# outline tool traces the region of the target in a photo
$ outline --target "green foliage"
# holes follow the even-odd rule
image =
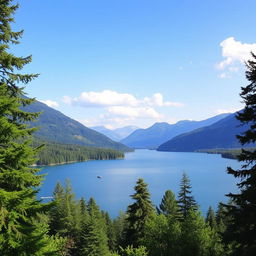
[[[80,255],[91,256],[105,256],[109,254],[108,241],[106,231],[106,225],[105,220],[100,211],[99,208],[93,198],[91,198],[88,203],[88,209],[89,215],[88,219],[83,225],[81,228],[80,249]]]
[[[207,212],[206,219],[206,223],[208,223],[208,224],[211,228],[213,230],[217,230],[217,224],[215,215],[214,211],[211,206],[210,206]]]
[[[213,255],[223,255],[222,246],[218,237],[214,238],[212,231],[208,225],[206,225],[204,220],[199,213],[189,209],[186,219],[182,223],[182,232],[181,237],[182,251],[182,255],[190,256]]]
[[[62,144],[51,142],[49,142],[38,140],[32,143],[34,147],[38,147],[44,143],[44,147],[39,151],[38,155],[38,159],[36,162],[37,165],[42,165],[61,164],[71,162],[77,162],[91,160],[106,160],[124,158],[124,153],[120,151],[109,149],[91,147],[79,146],[81,145]]]
[[[114,228],[115,239],[117,246],[115,249],[116,251],[118,248],[118,246],[124,246],[126,244],[125,239],[125,231],[127,228],[127,224],[126,219],[127,217],[125,213],[121,211],[119,214],[119,216],[113,220],[113,230]]]
[[[117,240],[116,231],[114,223],[110,217],[108,213],[109,212],[103,212],[103,218],[105,218],[106,228],[106,232],[108,240],[108,246],[111,251],[115,251],[118,247]]]
[[[28,112],[34,113],[35,112],[41,112],[40,116],[36,123],[29,123],[31,127],[37,126],[41,128],[36,131],[35,136],[40,139],[46,141],[54,142],[62,144],[69,144],[86,146],[113,149],[123,151],[133,151],[127,147],[120,143],[113,141],[107,137],[102,134],[97,132],[66,116],[60,112],[56,110],[51,108],[44,104],[38,101],[34,101],[31,105],[25,107],[24,109]]]
[[[143,255],[158,256],[219,256],[230,255],[235,245],[233,244],[227,244],[224,251],[222,241],[222,235],[219,230],[218,224],[223,218],[221,211],[217,211],[217,228],[210,227],[214,214],[210,208],[206,221],[197,210],[190,208],[185,219],[181,219],[171,214],[156,214],[151,203],[147,186],[142,179],[139,179],[135,187],[135,194],[131,196],[135,199],[135,203],[129,206],[126,214],[120,213],[116,219],[112,220],[106,212],[101,211],[93,198],[90,199],[87,204],[83,198],[78,201],[74,200],[74,195],[68,182],[64,188],[58,183],[55,189],[53,207],[49,214],[51,232],[57,239],[65,239],[60,246],[62,255],[93,256],[101,256]]]
[[[67,179],[65,188],[62,187],[60,183],[57,183],[54,193],[54,199],[53,206],[50,211],[50,228],[52,234],[57,234],[64,237],[68,237],[74,239],[77,232],[79,223],[78,216],[78,207],[76,207],[76,202],[74,199],[74,195],[69,181]]]
[[[129,246],[125,249],[121,248],[121,256],[146,256],[148,255],[145,247],[141,246],[140,246],[137,248],[133,248],[133,246]]]
[[[194,198],[191,194],[192,193],[191,188],[190,181],[186,173],[183,173],[180,185],[179,199],[178,202],[181,214],[183,219],[185,219],[187,216],[189,211],[192,210],[196,211],[198,208],[198,207]]]
[[[38,113],[28,113],[20,108],[26,106],[32,103],[33,99],[24,98],[24,89],[17,86],[18,83],[25,85],[38,76],[35,74],[21,74],[20,71],[25,65],[31,62],[31,56],[25,57],[17,57],[9,52],[11,44],[19,44],[19,39],[22,35],[22,31],[16,32],[12,31],[11,24],[14,20],[13,15],[19,5],[13,5],[11,0],[5,0],[0,2],[0,255],[57,255],[58,246],[53,243],[53,238],[48,236],[48,227],[46,223],[42,224],[39,220],[38,213],[43,212],[48,208],[37,200],[35,188],[39,186],[42,178],[40,175],[36,175],[39,170],[28,167],[35,162],[36,156],[36,151],[31,146],[31,135],[36,129],[30,128],[25,124],[32,121],[38,117]]]
[[[176,200],[175,195],[171,190],[167,190],[165,193],[159,206],[159,209],[157,206],[157,210],[158,214],[162,214],[161,213],[167,216],[172,216],[176,218],[178,218],[180,217],[178,204]]]
[[[156,215],[149,219],[146,224],[144,236],[142,240],[142,244],[146,247],[149,252],[149,256],[158,256],[179,255],[180,251],[180,246],[181,226],[179,222],[172,217],[163,215],[164,214]]]
[[[235,194],[230,192],[228,195],[233,201],[233,205],[227,205],[228,213],[232,218],[232,220],[228,228],[232,240],[238,243],[238,248],[235,250],[234,255],[256,255],[256,217],[255,219],[256,207],[256,149],[252,150],[243,150],[238,158],[242,163],[240,170],[233,170],[229,166],[227,171],[235,177],[240,179],[238,186],[240,192]],[[248,86],[242,87],[242,91],[240,94],[245,104],[245,109],[237,114],[237,119],[248,128],[243,134],[237,136],[240,142],[244,146],[254,142],[255,145],[256,137],[256,63],[256,55],[252,54],[253,59],[247,62],[246,78],[250,82]]]
[[[137,182],[135,188],[134,186],[135,192],[131,197],[136,201],[132,204],[128,206],[127,215],[126,241],[129,245],[138,246],[140,243],[140,239],[143,238],[145,225],[147,220],[151,218],[154,212],[154,209],[152,203],[150,199],[150,195],[147,188],[147,184],[143,182],[145,181],[144,180],[140,178]]]

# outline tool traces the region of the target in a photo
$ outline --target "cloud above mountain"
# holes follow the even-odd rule
[[[50,107],[55,108],[59,107],[59,105],[56,101],[50,100],[38,100],[41,102],[45,104]]]
[[[87,107],[98,107],[121,106],[125,106],[136,107],[144,105],[145,106],[172,106],[177,107],[184,106],[181,103],[168,101],[164,101],[162,93],[156,93],[149,97],[145,97],[142,99],[140,99],[135,96],[131,94],[125,93],[120,93],[115,91],[109,90],[104,90],[100,92],[91,91],[87,92],[82,92],[78,97],[74,97],[64,96],[63,99],[64,103],[76,106]]]
[[[126,124],[130,124],[131,120],[142,119],[151,119],[153,122],[162,120],[164,118],[164,114],[161,113],[161,109],[181,107],[185,104],[177,102],[170,101],[166,101],[161,93],[156,93],[151,96],[147,96],[142,98],[139,98],[132,94],[126,93],[121,93],[116,91],[108,90],[102,90],[104,91],[97,92],[93,91],[83,92],[77,97],[63,96],[63,102],[73,107],[92,108],[102,109],[102,114],[92,119],[86,119],[81,121],[87,125],[98,125],[102,123],[106,124],[107,123]]]

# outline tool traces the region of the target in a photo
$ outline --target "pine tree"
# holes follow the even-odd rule
[[[147,188],[147,184],[143,182],[145,181],[142,178],[138,179],[137,183],[134,189],[135,189],[135,193],[131,196],[133,200],[135,200],[136,201],[132,204],[128,206],[127,215],[126,241],[129,245],[132,245],[136,247],[139,245],[140,241],[144,234],[144,230],[146,221],[151,217],[154,212],[154,209],[150,199],[150,195]]]
[[[180,256],[180,249],[181,245],[179,241],[181,240],[181,226],[179,221],[172,217],[166,216],[162,214],[159,215],[155,214],[146,223],[146,225],[143,239],[142,240],[142,244],[146,247],[149,252],[149,256]]]
[[[33,99],[24,98],[24,87],[17,86],[18,83],[25,85],[38,76],[35,74],[21,74],[20,70],[32,60],[31,56],[25,57],[17,57],[13,54],[8,52],[11,46],[19,43],[19,38],[21,38],[23,31],[16,32],[12,31],[11,24],[14,20],[13,15],[19,5],[12,4],[12,0],[4,0],[0,2],[0,255],[44,255],[51,252],[51,248],[47,247],[51,240],[47,235],[48,228],[37,223],[38,214],[45,211],[47,207],[36,199],[37,188],[40,184],[42,177],[37,175],[38,169],[29,167],[35,163],[37,150],[31,147],[31,135],[35,129],[28,128],[27,123],[34,120],[38,115],[38,113],[28,113],[20,108],[33,103]],[[51,255],[57,255],[52,250]]]
[[[72,188],[69,180],[66,180],[65,188],[58,182],[55,187],[54,194],[53,206],[50,211],[49,215],[50,219],[50,228],[51,234],[56,234],[67,239],[66,249],[73,255],[76,251],[79,243],[79,236],[81,221],[81,215],[80,204],[76,202],[74,198],[75,196],[73,192],[72,193]]]
[[[234,170],[228,166],[227,172],[235,177],[240,179],[238,186],[240,192],[235,194],[230,192],[228,195],[235,204],[231,206],[227,206],[229,211],[228,214],[233,217],[233,222],[229,228],[232,230],[233,238],[239,245],[237,251],[237,255],[256,255],[256,180],[256,150],[244,150],[244,148],[239,156],[239,159],[242,163],[241,169]],[[241,88],[240,96],[241,96],[246,107],[240,112],[236,116],[242,125],[247,125],[248,129],[242,134],[237,136],[242,145],[255,144],[256,138],[256,55],[252,53],[252,60],[249,60],[246,65],[247,66],[246,77],[249,82],[247,86]]]
[[[125,249],[121,248],[121,256],[148,256],[148,254],[145,247],[141,246],[137,248],[133,248],[133,246],[129,246]]]
[[[120,246],[125,246],[125,237],[126,223],[127,225],[126,219],[126,215],[125,213],[121,211],[119,214],[119,216],[113,220],[113,227],[115,235],[116,244]]]
[[[116,238],[115,230],[114,228],[114,224],[109,215],[108,212],[103,212],[103,216],[105,220],[106,226],[106,232],[108,240],[108,246],[111,251],[114,251],[118,249]]]
[[[58,182],[55,187],[53,195],[54,201],[53,199],[53,204],[51,208],[49,213],[50,221],[50,230],[52,234],[57,234],[62,235],[63,232],[61,231],[64,229],[63,225],[63,221],[64,211],[65,211],[63,203],[64,193],[64,189],[62,185]]]
[[[159,209],[157,206],[157,210],[158,214],[162,214],[161,213],[167,216],[167,215],[171,216],[175,218],[179,218],[180,215],[179,212],[178,204],[176,200],[175,195],[171,190],[167,190],[165,193],[159,206]]]
[[[190,181],[186,173],[183,173],[182,178],[180,185],[179,199],[178,202],[180,210],[181,215],[182,214],[184,220],[186,218],[189,210],[194,210],[195,212],[198,208],[198,207],[194,198],[191,194],[192,193],[191,188]]]
[[[212,230],[217,230],[217,224],[215,214],[213,208],[210,206],[207,212],[206,219],[206,223],[208,223]]]
[[[108,242],[106,231],[106,226],[104,218],[103,218],[98,206],[93,198],[91,198],[88,203],[88,212],[89,214],[88,219],[83,225],[81,231],[80,244],[80,251],[79,255],[90,256],[105,256],[109,255]]]
[[[210,228],[205,222],[198,211],[193,211],[191,208],[187,213],[186,219],[182,223],[181,245],[182,245],[181,249],[182,251],[181,255],[192,256],[224,256],[223,247],[220,239],[215,232],[210,229]]]

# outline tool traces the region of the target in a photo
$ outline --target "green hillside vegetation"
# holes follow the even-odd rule
[[[70,118],[58,111],[54,109],[49,107],[45,104],[38,101],[34,101],[33,103],[23,108],[26,111],[32,113],[39,112],[41,113],[38,119],[34,122],[29,123],[31,127],[40,127],[34,134],[36,138],[46,141],[61,143],[66,144],[76,144],[86,146],[98,147],[103,148],[108,148],[122,151],[126,152],[132,150],[124,145],[118,142],[113,141],[104,135],[96,131],[85,126],[77,121]]]
[[[227,230],[228,217],[225,209],[221,204],[215,213],[210,206],[206,217],[202,217],[197,204],[192,194],[192,187],[189,179],[187,175],[183,174],[180,186],[180,192],[177,199],[171,190],[167,190],[157,210],[153,205],[150,198],[150,194],[147,185],[142,178],[138,179],[134,189],[134,194],[130,197],[134,200],[127,208],[125,213],[121,212],[117,218],[111,219],[108,213],[101,210],[92,197],[87,201],[83,198],[76,200],[69,181],[67,180],[64,187],[59,182],[55,188],[53,195],[53,206],[47,216],[49,223],[49,234],[62,238],[65,242],[60,249],[59,255],[94,256],[205,256],[221,256],[232,255],[232,248],[233,244],[224,242],[224,237],[228,235]]]
[[[224,158],[233,159],[238,159],[238,156],[242,153],[242,149],[240,148],[235,148],[233,149],[215,149],[197,150],[196,152],[206,153],[213,154],[222,154],[220,155]],[[252,152],[256,149],[254,148],[247,148],[245,149]]]
[[[123,152],[111,149],[100,148],[81,146],[82,145],[63,144],[51,142],[36,140],[33,144],[34,147],[38,147],[41,145],[45,145],[38,151],[38,160],[36,161],[36,165],[51,165],[68,163],[73,162],[78,162],[90,160],[103,160],[120,159],[125,157]]]

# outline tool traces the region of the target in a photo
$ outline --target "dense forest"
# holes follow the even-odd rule
[[[126,213],[121,212],[117,218],[111,219],[108,213],[101,210],[93,198],[76,200],[69,181],[66,181],[64,188],[59,182],[55,187],[53,200],[51,209],[44,219],[48,221],[50,234],[61,239],[60,255],[65,255],[116,256],[120,255],[125,256],[143,256],[194,255],[212,255],[231,255],[233,249],[236,245],[227,239],[229,235],[228,224],[232,220],[227,213],[227,210],[223,204],[219,204],[216,214],[210,206],[206,218],[201,215],[198,205],[192,195],[192,189],[188,176],[184,173],[181,180],[180,187],[180,191],[177,199],[171,190],[166,191],[159,206],[155,208],[150,199],[150,195],[146,184],[141,178],[137,181],[134,194],[131,196],[134,202],[128,206]]]
[[[238,159],[240,154],[242,153],[242,149],[240,148],[234,148],[230,149],[214,149],[198,150],[195,152],[199,152],[213,154],[220,154],[223,158],[234,159]],[[252,152],[256,149],[254,148],[247,148],[245,149]]]
[[[41,149],[38,152],[38,160],[36,160],[36,165],[45,165],[62,164],[72,162],[78,162],[90,160],[104,160],[117,159],[124,158],[124,154],[123,152],[111,149],[101,148],[88,147],[80,145],[64,144],[38,140],[36,139],[31,146],[39,148]]]

